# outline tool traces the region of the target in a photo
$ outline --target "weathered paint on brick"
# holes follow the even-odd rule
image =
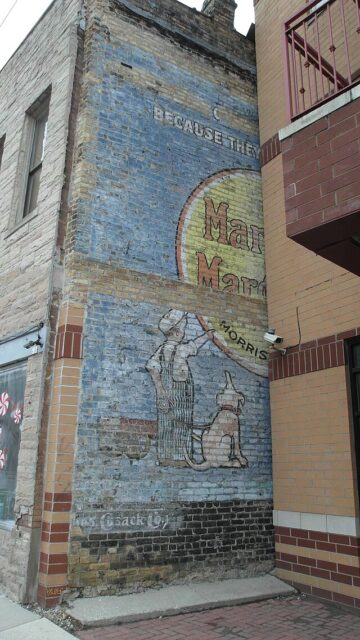
[[[21,517],[11,534],[0,532],[7,560],[4,575],[10,594],[21,599],[34,598],[39,565],[39,596],[44,605],[55,605],[68,586],[89,594],[200,576],[250,575],[268,570],[273,562],[270,438],[267,379],[267,352],[261,338],[266,325],[266,290],[259,181],[259,150],[254,45],[227,26],[221,16],[204,15],[171,0],[91,0],[86,3],[57,0],[1,75],[12,90],[12,77],[21,69],[16,90],[34,78],[24,104],[19,98],[5,139],[1,172],[8,215],[19,196],[16,170],[21,146],[21,116],[47,86],[52,83],[49,129],[37,215],[8,235],[4,226],[4,309],[1,322],[5,337],[25,322],[43,320],[50,325],[49,353],[34,355],[29,362],[17,498]],[[33,62],[32,73],[22,65],[24,56]],[[21,572],[28,566],[26,587]],[[79,17],[83,30],[75,32]]]
[[[79,117],[81,159],[73,178],[81,184],[81,197],[75,200],[65,288],[71,298],[86,305],[83,339],[83,359],[74,478],[68,586],[88,595],[195,576],[249,575],[270,569],[273,560],[270,425],[268,409],[267,350],[262,336],[266,327],[266,288],[263,250],[255,76],[250,43],[241,36],[230,37],[222,53],[208,50],[210,33],[226,41],[223,27],[179,4],[163,0],[155,6],[137,2],[125,3],[92,3],[88,19],[85,54],[84,101]],[[207,273],[215,257],[213,278]],[[191,20],[197,21],[197,36]]]

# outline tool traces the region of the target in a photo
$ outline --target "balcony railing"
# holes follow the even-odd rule
[[[360,0],[316,0],[311,2],[285,22],[285,48],[287,93],[289,118],[293,120],[313,109],[360,82]]]

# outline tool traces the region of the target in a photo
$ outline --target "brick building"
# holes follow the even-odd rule
[[[352,606],[360,605],[357,402],[358,304],[359,117],[357,4],[351,0],[307,3],[256,1],[256,68],[254,40],[233,31],[235,0],[206,0],[200,13],[172,0],[55,0],[1,73],[0,174],[2,217],[0,256],[3,303],[0,313],[0,578],[8,593],[16,599],[54,605],[69,591],[88,596],[205,577],[257,575],[271,570],[274,562],[274,517],[278,575],[315,595]],[[269,324],[283,339],[286,355],[270,350],[263,336]],[[272,503],[271,442],[268,381],[270,377],[274,495]]]
[[[258,0],[255,4],[259,111],[267,275],[269,324],[284,338],[285,356],[273,353],[269,363],[273,450],[274,516],[278,575],[314,595],[339,603],[360,607],[360,538],[359,505],[360,453],[358,357],[360,341],[359,316],[359,236],[360,94],[358,85],[360,62],[358,3],[351,1],[310,2]]]
[[[1,72],[1,150],[2,226],[0,255],[4,306],[1,311],[0,375],[1,467],[1,580],[12,597],[54,605],[68,590],[90,595],[194,578],[261,574],[273,568],[271,445],[268,393],[268,351],[263,335],[267,327],[265,275],[254,42],[233,31],[234,0],[208,0],[200,13],[172,0],[89,0],[56,0]]]
[[[65,202],[64,172],[78,44],[77,29],[79,2],[56,2],[1,71],[0,146],[1,222],[0,254],[2,299],[0,318],[0,408],[1,420],[0,505],[0,567],[1,581],[11,596],[22,601],[37,598],[37,573],[42,517],[42,503],[48,415],[47,410],[52,367],[51,356],[58,301],[61,290],[63,251],[61,233],[65,206],[60,213],[61,201]],[[48,111],[49,115],[44,159],[42,150]],[[32,144],[36,130],[37,145]],[[40,174],[40,188],[36,194]]]

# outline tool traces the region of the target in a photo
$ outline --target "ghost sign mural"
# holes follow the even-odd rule
[[[264,327],[262,320],[266,315],[266,284],[264,258],[264,233],[262,225],[261,183],[259,173],[247,170],[235,169],[220,172],[201,183],[190,196],[181,213],[177,235],[177,261],[179,276],[187,282],[217,290],[222,290],[239,297],[239,314],[229,322],[225,318],[197,317],[206,331],[212,331],[215,344],[243,367],[261,376],[267,376],[267,365],[268,353],[263,340]],[[245,304],[247,299],[252,299],[258,312],[249,316],[249,306]]]
[[[194,425],[194,382],[189,359],[197,356],[198,352],[214,335],[213,331],[201,334],[191,340],[186,340],[186,333],[188,314],[179,310],[171,309],[160,319],[159,328],[166,338],[147,363],[146,368],[150,375],[155,386],[158,417],[157,442],[158,461],[169,463],[185,460],[190,467],[199,471],[207,470],[213,467],[248,467],[248,462],[240,450],[240,427],[239,418],[246,400],[244,394],[235,388],[230,372],[226,371],[223,387],[216,397],[217,410],[210,423]],[[195,442],[200,444],[201,461],[194,459]]]
[[[235,387],[229,370],[224,372],[223,387],[216,396],[216,411],[211,421],[202,425],[194,425],[194,382],[190,363],[206,343],[211,341],[229,357],[246,369],[261,376],[266,376],[268,354],[263,341],[266,288],[264,269],[264,257],[260,178],[256,172],[237,169],[220,172],[201,183],[190,196],[181,213],[177,233],[177,261],[180,278],[197,286],[206,286],[215,290],[223,290],[239,298],[239,313],[231,321],[222,318],[198,316],[198,320],[204,331],[191,340],[186,339],[187,312],[171,309],[159,320],[159,328],[165,339],[148,361],[146,367],[155,387],[158,417],[157,440],[158,460],[167,463],[185,460],[190,467],[200,471],[215,467],[229,467],[246,468],[249,462],[241,450],[239,418],[246,400],[245,395]],[[251,318],[250,308],[255,308],[255,314]],[[249,298],[255,305],[245,304]],[[200,452],[201,459],[193,453]]]

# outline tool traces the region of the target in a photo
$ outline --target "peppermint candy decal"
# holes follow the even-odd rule
[[[0,397],[0,416],[5,416],[8,410],[9,406],[10,399],[8,394],[6,393],[8,392],[3,392]]]
[[[20,409],[16,409],[13,416],[14,422],[17,424],[19,424],[21,420],[22,416],[21,410]]]
[[[0,448],[0,470],[4,469],[4,468],[6,464],[7,453],[6,450],[1,450]]]

